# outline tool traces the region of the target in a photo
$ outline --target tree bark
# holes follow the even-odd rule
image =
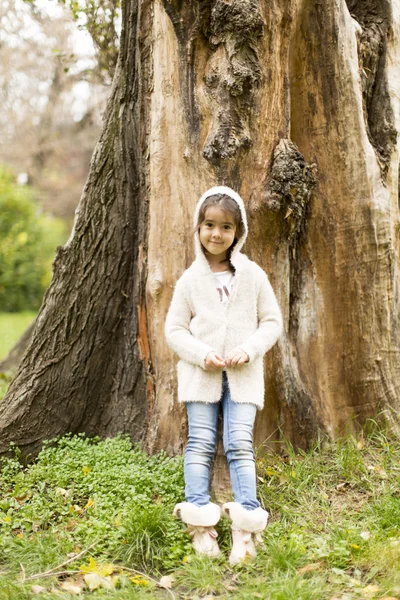
[[[74,231],[66,246],[57,250],[53,278],[37,320],[32,340],[3,404],[0,420],[3,428],[0,451],[5,453],[12,439],[25,454],[37,451],[42,440],[69,431],[108,436],[123,430],[153,451],[163,448],[172,454],[181,451],[185,436],[185,416],[176,396],[175,360],[163,337],[164,320],[176,279],[193,259],[192,214],[199,195],[213,184],[228,184],[239,191],[247,203],[250,235],[244,251],[268,272],[284,314],[285,333],[265,359],[266,392],[264,409],[257,417],[255,445],[273,445],[284,437],[304,448],[321,431],[332,437],[347,431],[354,431],[379,414],[397,431],[400,389],[399,342],[399,223],[398,178],[399,80],[398,76],[400,9],[394,0],[268,0],[187,0],[126,0],[123,6],[123,26],[120,55],[102,135],[93,157],[89,176],[77,213]]]

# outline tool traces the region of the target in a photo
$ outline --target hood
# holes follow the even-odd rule
[[[233,251],[232,250],[231,261],[234,265],[236,256],[238,255],[246,240],[248,232],[247,217],[243,200],[242,199],[239,194],[232,189],[226,186],[217,186],[209,189],[202,195],[197,204],[194,214],[194,227],[196,226],[200,209],[206,198],[216,194],[225,194],[232,198],[238,205],[240,209],[243,223],[244,225],[244,233],[238,240]],[[197,258],[201,257],[205,257],[202,250],[198,231],[196,231],[194,235],[195,251]]]

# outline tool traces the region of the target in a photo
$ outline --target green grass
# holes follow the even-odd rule
[[[24,311],[26,312],[10,313],[0,313],[0,360],[4,358],[15,344],[31,322],[35,317],[37,313],[30,311]]]
[[[183,525],[172,517],[173,505],[182,499],[183,485],[182,458],[169,458],[164,453],[150,458],[121,437],[101,441],[80,436],[67,436],[55,443],[46,444],[35,463],[23,469],[16,457],[5,461],[0,478],[0,600],[34,599],[32,584],[40,585],[47,590],[38,596],[45,599],[98,598],[136,600],[172,598],[171,594],[155,585],[161,576],[168,574],[173,577],[172,592],[175,598],[195,600],[211,597],[221,600],[263,599],[268,600],[344,600],[400,598],[400,442],[376,431],[363,439],[348,438],[337,443],[319,442],[310,451],[296,453],[289,445],[282,455],[271,455],[257,460],[260,499],[271,515],[269,525],[264,534],[264,545],[252,562],[233,567],[228,564],[230,541],[228,521],[224,520],[217,526],[223,557],[214,559],[195,557]],[[95,543],[80,559],[67,564],[64,569],[78,573],[29,581],[23,579],[58,565]],[[84,578],[89,570],[111,589],[100,587],[90,591]],[[82,589],[79,596],[61,589],[64,582],[70,579]]]

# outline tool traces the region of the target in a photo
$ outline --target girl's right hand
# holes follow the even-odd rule
[[[226,365],[225,361],[221,355],[216,352],[212,351],[207,354],[207,355],[205,359],[205,369],[211,371],[217,371],[222,370],[225,366]]]

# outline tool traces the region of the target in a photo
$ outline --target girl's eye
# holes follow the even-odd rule
[[[231,230],[231,226],[227,225],[225,225],[224,228],[229,230],[230,228]]]

